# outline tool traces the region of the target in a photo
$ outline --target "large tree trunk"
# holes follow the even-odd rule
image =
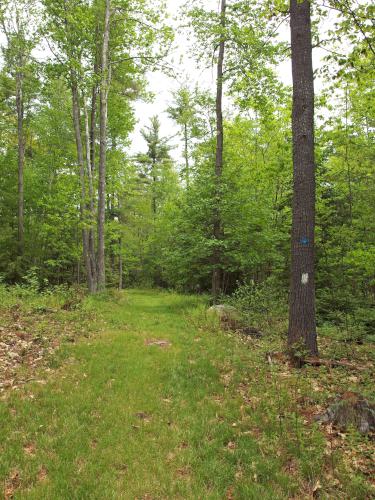
[[[18,253],[21,257],[24,252],[24,171],[25,149],[24,126],[24,114],[23,91],[23,75],[19,72],[17,72],[16,79],[16,96],[17,118],[18,154]]]
[[[307,0],[301,1],[291,0],[290,11],[293,87],[293,109],[292,118],[294,183],[292,217],[291,266],[291,279],[288,342],[290,347],[303,343],[310,354],[316,355],[318,351],[316,333],[315,303],[314,258],[315,202],[314,124],[314,90],[312,58],[310,4]]]
[[[225,47],[225,42],[224,33],[222,33],[219,48],[219,52],[217,68],[217,84],[216,107],[216,149],[215,172],[215,194],[213,216],[213,235],[215,242],[213,253],[212,291],[213,301],[216,302],[221,291],[222,287],[222,258],[220,245],[223,238],[223,232],[220,209],[221,201],[221,182],[223,163],[223,142],[224,138],[223,125],[222,100],[223,96],[223,71]],[[221,5],[221,27],[224,31],[225,25],[226,0],[222,0]]]
[[[91,293],[95,292],[96,287],[91,272],[91,266],[88,249],[89,246],[88,241],[88,232],[85,226],[86,199],[85,178],[85,166],[82,142],[80,116],[79,93],[77,83],[77,78],[74,71],[72,69],[71,74],[72,106],[73,106],[73,120],[77,153],[77,157],[80,170],[81,198],[80,209],[81,223],[83,224],[82,231],[83,253],[83,257],[85,265],[87,279],[87,283],[90,294]]]
[[[100,89],[100,140],[99,163],[99,179],[98,202],[98,288],[102,291],[105,287],[105,213],[106,191],[106,160],[107,138],[107,121],[108,93],[110,80],[108,59],[109,43],[110,19],[110,0],[105,0],[105,14],[103,36],[102,55],[101,59],[102,67],[102,71]]]

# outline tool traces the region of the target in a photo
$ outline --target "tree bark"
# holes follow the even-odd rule
[[[97,267],[95,249],[95,237],[94,232],[95,210],[94,193],[93,174],[93,170],[91,162],[91,158],[90,135],[88,115],[86,103],[84,102],[85,133],[86,143],[86,169],[88,181],[89,211],[88,245],[88,252],[90,264],[90,268],[93,286],[96,292],[97,286]]]
[[[80,119],[80,115],[79,94],[77,82],[77,77],[73,69],[71,71],[71,85],[72,95],[73,121],[77,153],[77,158],[80,171],[81,196],[80,211],[81,224],[83,224],[82,231],[83,253],[83,257],[85,265],[88,289],[90,293],[96,292],[92,276],[88,248],[88,233],[85,225],[86,199],[85,176],[85,166],[82,142]]]
[[[185,172],[186,186],[188,190],[190,186],[190,178],[189,157],[189,148],[188,127],[186,122],[184,125],[184,147],[185,167]]]
[[[98,289],[102,291],[105,287],[105,214],[106,192],[106,161],[107,139],[107,121],[108,99],[108,93],[110,80],[108,56],[109,48],[110,16],[110,0],[105,0],[105,14],[103,35],[102,54],[101,60],[102,66],[100,89],[100,138],[99,161],[99,178],[98,201]]]
[[[17,70],[16,79],[16,97],[17,119],[18,156],[18,253],[21,257],[24,252],[24,171],[25,149],[24,126],[24,113],[23,90],[23,76],[21,72]]]
[[[123,241],[121,233],[120,233],[118,241],[119,265],[118,271],[119,273],[118,287],[120,291],[121,290],[123,289],[123,256],[122,251],[123,245]],[[117,199],[118,216],[118,220],[120,227],[120,232],[122,227],[124,222],[123,220],[122,203],[120,194],[118,194]]]
[[[156,162],[157,160],[155,156],[153,159],[152,157],[152,169],[151,173],[152,179],[152,210],[153,216],[155,219],[157,210],[156,189],[156,184],[157,180],[156,173]]]
[[[222,105],[223,93],[223,71],[225,48],[225,42],[224,33],[222,33],[220,42],[217,69],[217,82],[216,105],[216,147],[215,172],[215,194],[213,216],[213,234],[215,246],[213,252],[212,292],[213,300],[216,303],[222,288],[222,271],[221,262],[222,258],[220,245],[223,238],[223,232],[220,209],[221,199],[221,183],[223,164],[223,142],[224,138]],[[226,0],[221,0],[221,19],[220,24],[223,31],[225,28],[225,24]]]
[[[90,128],[90,159],[92,174],[95,170],[96,150],[95,146],[96,138],[96,124],[97,108],[98,86],[98,76],[100,67],[99,64],[99,51],[97,47],[95,54],[94,67],[94,79],[92,87],[91,98],[91,105]],[[97,24],[95,34],[95,40],[97,40],[99,36],[99,24]]]
[[[291,276],[288,343],[291,349],[302,342],[310,355],[318,354],[316,330],[315,305],[315,267],[314,258],[315,206],[315,172],[314,149],[314,89],[312,59],[311,24],[310,3],[306,0],[302,2],[291,0],[290,9],[293,91],[292,131],[293,137],[293,173],[294,182],[292,216],[291,257]]]

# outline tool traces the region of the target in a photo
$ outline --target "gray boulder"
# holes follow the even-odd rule
[[[206,314],[210,317],[215,317],[219,320],[220,324],[223,328],[228,329],[234,330],[239,327],[240,327],[241,323],[241,316],[238,310],[234,307],[229,305],[224,304],[212,305],[208,310]]]

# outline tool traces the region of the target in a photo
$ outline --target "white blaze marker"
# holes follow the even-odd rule
[[[304,286],[305,285],[307,284],[309,280],[309,276],[308,273],[303,273],[301,278],[301,282]]]

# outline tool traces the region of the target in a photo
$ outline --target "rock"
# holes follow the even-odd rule
[[[208,310],[208,314],[216,315],[217,316],[221,318],[224,317],[234,317],[239,318],[240,315],[238,310],[234,307],[229,305],[223,304],[212,305]]]
[[[221,304],[217,304],[219,305],[214,305],[209,308],[207,312],[208,316],[215,317],[219,319],[220,324],[224,329],[235,330],[241,326],[240,318],[241,319],[239,311],[234,307],[229,305]]]
[[[352,392],[346,392],[328,408],[326,412],[315,419],[319,422],[326,423],[331,423],[337,427],[344,429],[350,426],[354,426],[361,434],[367,434],[370,432],[375,431],[375,406],[360,395]]]
[[[263,336],[262,332],[256,328],[251,326],[246,325],[242,319],[239,311],[234,307],[229,305],[223,304],[218,304],[220,305],[215,305],[209,308],[207,312],[209,316],[218,318],[221,326],[224,330],[228,330],[233,331],[245,336],[249,336],[255,338],[259,338]]]

